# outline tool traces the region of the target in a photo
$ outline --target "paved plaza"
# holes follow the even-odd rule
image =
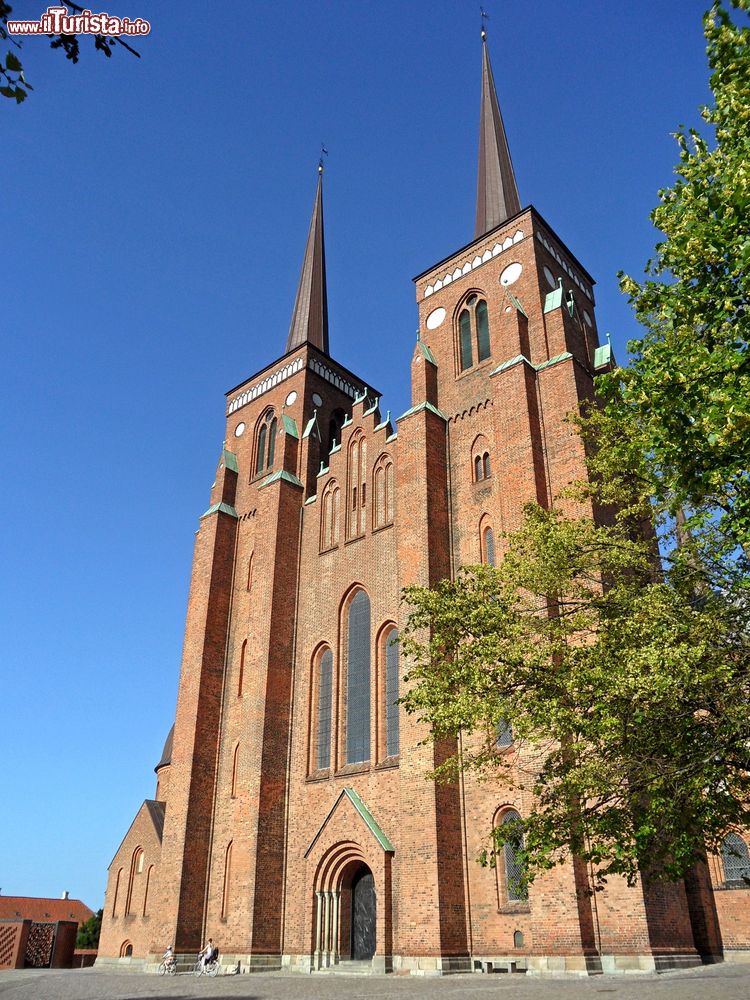
[[[443,977],[312,975],[274,973],[197,979],[190,974],[162,978],[152,974],[108,972],[93,970],[59,971],[0,971],[0,997],[4,1000],[156,1000],[163,997],[178,1000],[197,997],[225,1000],[240,998],[247,1000],[433,1000],[491,1000],[576,1000],[582,998],[618,1000],[750,1000],[750,965],[718,965],[713,967],[654,975],[585,978],[533,978],[521,975],[462,975]]]

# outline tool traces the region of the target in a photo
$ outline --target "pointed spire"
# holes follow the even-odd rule
[[[483,23],[482,32],[483,56],[478,178],[477,193],[475,239],[480,237],[520,211],[521,206],[491,68],[486,40],[486,33]]]
[[[318,168],[318,184],[302,267],[286,348],[287,352],[306,342],[310,342],[327,354],[328,350],[328,317],[323,224],[322,185],[323,167],[322,158]]]

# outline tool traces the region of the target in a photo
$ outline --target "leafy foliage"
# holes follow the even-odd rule
[[[98,947],[103,914],[103,910],[99,909],[95,915],[79,926],[75,947],[78,949],[94,949]]]
[[[471,567],[433,589],[410,588],[405,595],[413,610],[401,643],[411,663],[404,705],[427,721],[434,737],[463,735],[463,750],[440,767],[437,778],[452,778],[460,767],[499,777],[504,784],[533,792],[534,805],[521,822],[529,878],[561,861],[571,852],[594,865],[596,886],[618,873],[632,882],[641,872],[670,879],[682,873],[709,847],[718,846],[727,827],[750,819],[750,649],[746,607],[725,594],[702,590],[703,573],[676,559],[660,579],[656,576],[653,538],[633,535],[627,522],[598,526],[590,516],[573,519],[529,504],[522,529],[508,538],[509,548],[499,568]],[[514,734],[513,753],[500,752],[494,742],[500,720],[511,720]],[[498,848],[515,833],[500,827],[495,833]]]

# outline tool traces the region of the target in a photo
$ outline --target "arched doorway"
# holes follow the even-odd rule
[[[351,956],[353,960],[370,960],[374,956],[376,948],[376,898],[373,872],[364,864],[355,874],[352,881],[351,896]]]

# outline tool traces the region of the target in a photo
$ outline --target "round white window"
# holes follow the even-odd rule
[[[500,276],[500,283],[504,286],[510,286],[518,280],[523,270],[521,262],[513,262],[504,269]]]
[[[446,315],[446,309],[441,307],[432,311],[426,318],[426,327],[430,330],[434,330],[442,324]]]
[[[234,433],[236,437],[241,437],[244,432],[246,426],[244,422],[240,422],[236,427]]]
[[[322,397],[317,393],[313,393],[312,400],[315,406],[321,406],[323,402]]]
[[[297,398],[297,391],[291,391],[287,396],[285,401],[285,405],[290,406],[296,402]]]
[[[551,289],[555,289],[557,287],[554,276],[550,269],[546,266],[544,266],[543,271],[546,279]]]

